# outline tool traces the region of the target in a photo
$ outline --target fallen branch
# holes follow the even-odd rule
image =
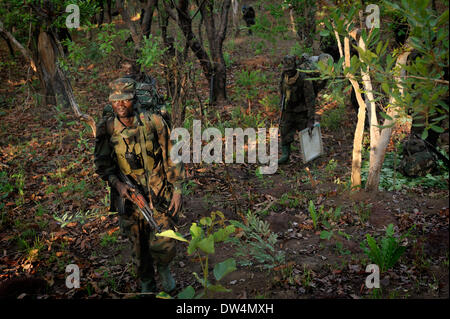
[[[59,66],[56,66],[56,71],[60,77],[61,80],[65,90],[66,91],[69,102],[76,116],[86,123],[91,127],[94,137],[96,136],[96,125],[95,121],[90,115],[82,113],[77,103],[76,103],[72,88],[70,82],[62,71]]]

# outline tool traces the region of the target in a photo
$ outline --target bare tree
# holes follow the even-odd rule
[[[231,4],[231,0],[226,0],[219,2],[211,0],[196,1],[198,10],[191,16],[189,10],[192,1],[184,0],[179,0],[177,4],[175,1],[167,2],[163,2],[166,10],[171,18],[175,20],[182,31],[188,45],[197,58],[202,68],[204,74],[210,84],[210,102],[215,102],[227,100],[226,89],[226,68],[222,49],[227,30],[228,20],[228,15]],[[206,31],[209,47],[209,54],[205,49],[198,37],[193,31],[192,22],[198,11],[201,14]]]

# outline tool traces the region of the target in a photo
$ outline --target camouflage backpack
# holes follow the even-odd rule
[[[403,175],[411,177],[425,176],[428,174],[433,172],[437,167],[436,162],[436,158],[433,153],[429,152],[426,146],[424,141],[418,138],[410,137],[403,143],[403,158],[400,164],[399,170]]]

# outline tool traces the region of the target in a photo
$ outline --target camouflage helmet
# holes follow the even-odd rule
[[[333,58],[330,54],[326,53],[321,53],[318,57],[318,61],[322,61],[326,64],[328,64],[328,60],[331,60],[334,64],[334,60]]]
[[[112,92],[109,97],[109,101],[128,100],[133,99],[135,95],[135,91],[136,83],[133,79],[129,78],[119,78],[109,83],[110,89],[111,87]]]

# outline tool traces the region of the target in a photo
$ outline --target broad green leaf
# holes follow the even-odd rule
[[[187,251],[188,255],[192,255],[196,250],[198,246],[198,244],[201,239],[202,238],[197,237],[192,239],[191,240],[188,247]]]
[[[379,115],[385,119],[389,120],[393,120],[391,116],[390,117],[387,113],[383,112],[380,112]]]
[[[204,217],[200,219],[200,224],[207,226],[211,226],[212,222],[212,219],[209,217]]]
[[[173,231],[174,230],[167,230],[161,233],[156,234],[156,236],[161,237],[166,237],[174,239],[185,242],[188,242],[182,235],[178,233]]]
[[[173,299],[170,295],[165,292],[161,292],[157,294],[156,297],[156,298],[161,299]]]
[[[213,272],[215,278],[218,282],[220,280],[229,273],[237,269],[235,260],[233,258],[229,258],[229,259],[215,265]]]
[[[227,239],[228,239],[229,235],[235,232],[235,228],[233,225],[229,225],[225,228],[219,229],[218,231],[213,234],[215,243],[216,242],[221,242]]]
[[[384,92],[388,95],[390,94],[389,86],[388,83],[384,82],[381,84],[381,86]]]
[[[216,212],[212,212],[211,215],[211,216],[213,219],[214,220],[216,215],[220,217],[222,219],[224,219],[225,218],[223,213],[220,211],[214,211]]]
[[[195,294],[195,291],[193,287],[189,285],[184,289],[177,295],[178,299],[190,299],[194,298]]]
[[[421,137],[421,139],[425,140],[428,136],[428,131],[429,130],[425,129],[422,134]]]
[[[233,290],[229,289],[228,289],[223,286],[219,284],[217,285],[212,285],[207,287],[209,291],[216,292],[230,292]]]
[[[333,232],[331,231],[322,231],[320,234],[320,239],[325,239],[330,240],[333,235]]]
[[[206,238],[203,239],[198,242],[197,247],[207,254],[212,254],[215,252],[214,245],[214,237],[215,236],[211,235]]]
[[[196,238],[202,238],[203,236],[203,230],[199,225],[198,227],[197,223],[192,223],[191,227],[190,228],[190,232],[193,239]]]
[[[434,131],[438,133],[443,133],[444,131],[444,129],[440,127],[433,125],[432,124],[430,128]]]

